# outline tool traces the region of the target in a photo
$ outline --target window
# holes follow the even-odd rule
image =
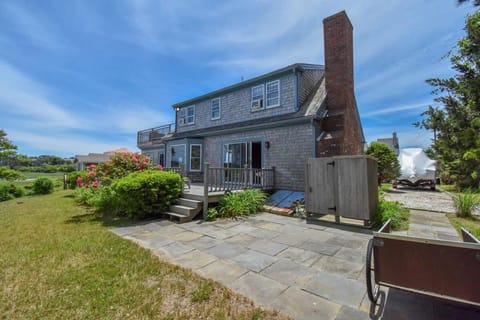
[[[211,120],[215,120],[220,119],[220,98],[216,98],[211,100]]]
[[[280,87],[279,80],[275,80],[266,84],[266,108],[270,108],[275,107],[280,105]]]
[[[171,146],[170,155],[170,167],[179,167],[183,164],[185,163],[185,145],[173,145]]]
[[[190,146],[190,170],[193,171],[201,171],[201,145],[197,144],[193,144],[191,145]]]
[[[179,125],[189,125],[194,124],[195,120],[195,106],[188,106],[190,107],[185,107],[179,110],[179,117],[178,122],[179,120]]]
[[[262,84],[263,85],[259,85],[252,88],[252,96],[251,107],[252,111],[255,111],[263,109],[264,103],[263,104],[264,96],[264,85]]]

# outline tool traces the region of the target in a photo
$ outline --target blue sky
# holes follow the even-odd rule
[[[464,34],[463,28],[466,14],[474,10],[471,5],[456,6],[455,0],[327,1],[156,1],[127,0],[123,1],[51,0],[46,1],[1,0],[0,5],[0,125],[19,148],[19,153],[31,155],[50,154],[70,156],[125,147],[136,151],[136,131],[168,123],[174,121],[173,104],[270,71],[297,62],[324,64],[322,18],[345,9],[354,27],[354,60],[356,97],[367,141],[390,136],[394,130],[398,133],[401,147],[428,146],[432,137],[428,132],[414,128],[412,124],[432,101],[431,88],[424,82],[427,78],[452,76],[449,60],[442,58]]]

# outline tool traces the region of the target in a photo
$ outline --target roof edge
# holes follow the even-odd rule
[[[298,71],[299,72],[306,70],[325,70],[325,65],[302,63],[295,63],[287,66],[253,78],[243,81],[234,84],[193,98],[176,103],[172,105],[172,108],[183,107],[187,106],[206,99],[214,97],[245,87],[249,86],[264,79],[279,75],[286,73],[290,71],[294,73]]]

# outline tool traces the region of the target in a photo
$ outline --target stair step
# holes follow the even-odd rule
[[[199,205],[203,204],[203,202],[198,200],[183,198],[179,198],[178,200],[177,198],[177,203],[175,204],[179,205],[193,208],[197,208]]]
[[[203,202],[203,195],[193,194],[187,192],[189,191],[184,191],[181,196],[181,198],[189,200],[193,200]]]
[[[187,207],[189,206],[175,205],[171,205],[169,209],[172,213],[173,212],[185,215],[189,215],[193,212],[197,210],[197,208]]]
[[[169,216],[174,216],[180,218],[187,218],[190,216],[181,213],[171,212],[166,212],[163,214],[171,215]]]
[[[180,223],[185,222],[191,221],[192,219],[192,217],[178,213],[172,212],[166,212],[164,213],[170,216],[170,220],[172,220],[172,218],[176,218],[178,219]]]

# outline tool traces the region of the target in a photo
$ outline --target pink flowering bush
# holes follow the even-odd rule
[[[133,172],[141,171],[149,169],[153,167],[150,161],[150,157],[142,154],[134,153],[118,153],[111,157],[110,161],[97,165],[96,171],[99,177],[108,177],[111,179],[117,179],[125,176]]]
[[[99,213],[107,213],[115,215],[127,215],[132,218],[139,218],[151,215],[167,208],[181,194],[182,178],[178,174],[171,172],[164,172],[161,165],[153,166],[148,156],[136,153],[120,153],[111,157],[108,162],[95,165],[88,165],[85,171],[72,173],[69,177],[69,185],[73,185],[78,188],[76,196],[78,202],[93,208]]]

